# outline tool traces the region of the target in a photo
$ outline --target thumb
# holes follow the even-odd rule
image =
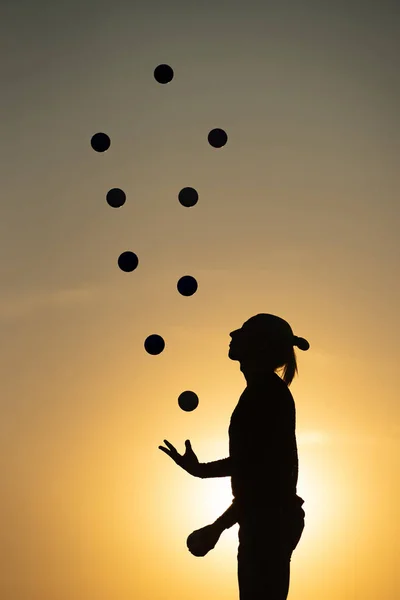
[[[190,449],[191,447],[191,445],[190,440],[186,440],[185,443],[186,447]]]

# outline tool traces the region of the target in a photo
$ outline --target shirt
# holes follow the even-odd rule
[[[298,456],[295,432],[296,428],[296,414],[294,401],[288,386],[275,372],[260,374],[245,388],[232,414],[228,431],[229,435],[229,457],[215,462],[202,464],[202,478],[230,476],[232,492],[234,499],[232,506],[224,514],[223,522],[228,527],[234,524],[242,513],[255,512],[304,503],[297,495],[298,465]]]

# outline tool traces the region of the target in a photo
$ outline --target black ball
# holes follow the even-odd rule
[[[107,202],[111,207],[116,208],[123,206],[126,200],[126,195],[124,191],[118,188],[113,188],[107,193],[106,198]]]
[[[198,286],[196,279],[191,276],[184,276],[180,278],[177,284],[177,288],[180,294],[184,296],[190,296],[194,294],[197,290]]]
[[[199,398],[194,392],[190,391],[183,391],[178,398],[178,404],[181,409],[187,412],[190,412],[196,409],[199,403]]]
[[[111,142],[109,136],[103,133],[97,133],[92,136],[91,141],[91,145],[94,150],[98,152],[104,152],[108,150],[110,146]]]
[[[137,268],[138,264],[138,258],[136,254],[130,251],[126,251],[121,254],[118,259],[118,265],[121,270],[125,272],[132,272]]]
[[[165,64],[161,64],[156,67],[154,71],[154,77],[156,81],[162,84],[166,84],[173,80],[174,72],[173,70],[170,66]]]
[[[228,137],[225,131],[221,129],[218,128],[211,130],[208,136],[208,140],[211,146],[215,148],[220,148],[224,146],[227,142]]]
[[[191,207],[195,205],[197,203],[198,199],[198,193],[194,188],[190,187],[184,187],[179,193],[178,198],[181,205],[185,207]]]
[[[149,354],[154,355],[158,355],[163,351],[165,347],[165,343],[162,337],[156,334],[152,334],[146,338],[144,345],[145,349]]]

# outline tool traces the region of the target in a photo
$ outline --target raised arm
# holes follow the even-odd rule
[[[232,475],[231,462],[231,458],[227,456],[227,458],[208,463],[200,463],[199,468],[199,477],[203,479],[204,478],[227,477]]]

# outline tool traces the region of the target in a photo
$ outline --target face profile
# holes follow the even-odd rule
[[[262,359],[266,367],[269,356],[268,351],[268,335],[262,333],[254,317],[242,324],[242,327],[230,333],[231,338],[228,355],[231,360],[237,360],[242,363],[254,363]]]

